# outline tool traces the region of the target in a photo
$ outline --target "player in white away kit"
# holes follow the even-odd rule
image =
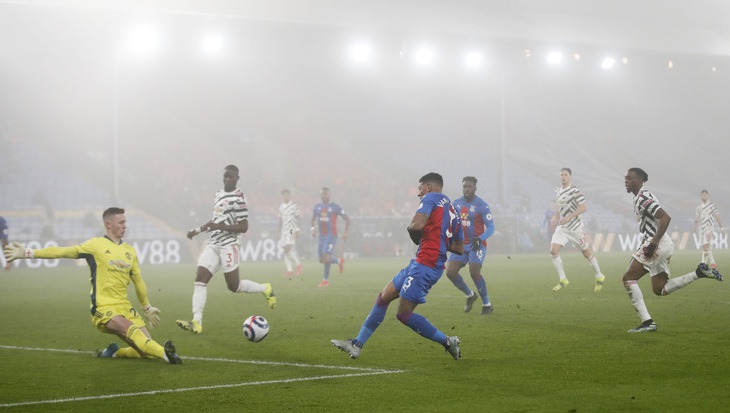
[[[673,243],[670,237],[666,234],[671,218],[660,206],[656,197],[642,185],[648,180],[648,175],[640,168],[630,168],[625,177],[625,185],[627,192],[634,194],[633,206],[636,218],[639,223],[639,230],[643,238],[643,242],[633,254],[628,268],[623,277],[623,282],[634,307],[641,319],[642,324],[628,331],[631,333],[657,331],[657,326],[648,312],[640,289],[637,282],[644,275],[648,272],[651,277],[652,288],[654,293],[661,296],[667,295],[685,286],[699,278],[712,278],[723,282],[723,276],[715,269],[711,269],[705,263],[700,263],[696,270],[679,277],[670,279],[669,262],[673,252]]]
[[[301,214],[299,206],[290,199],[291,192],[287,189],[282,190],[283,202],[279,207],[279,217],[278,230],[280,233],[280,243],[283,250],[283,257],[287,271],[285,275],[289,277],[293,275],[299,276],[302,270],[302,266],[295,247],[296,240],[300,232],[299,221]],[[297,265],[294,273],[293,269],[293,265]]]
[[[560,173],[561,187],[556,188],[556,200],[558,209],[553,219],[554,232],[552,237],[550,250],[553,265],[559,275],[559,282],[552,290],[557,291],[568,286],[569,282],[566,276],[560,254],[561,249],[567,242],[571,242],[580,248],[584,257],[588,260],[595,273],[595,292],[601,291],[605,278],[601,271],[597,260],[594,255],[586,236],[583,223],[580,215],[587,210],[584,197],[580,190],[572,184],[572,172],[570,168],[562,168]]]
[[[709,263],[710,268],[716,268],[717,266],[712,253],[711,244],[714,234],[715,228],[714,224],[716,220],[720,227],[720,231],[725,235],[725,231],[719,215],[719,211],[717,205],[713,202],[709,200],[709,194],[707,190],[702,190],[700,194],[701,196],[701,204],[696,207],[695,222],[695,226],[699,231],[699,238],[702,242],[703,251],[701,263]]]
[[[233,165],[229,165],[224,168],[223,180],[224,189],[217,192],[214,205],[213,219],[199,227],[188,232],[187,237],[191,239],[198,234],[204,232],[210,232],[210,238],[198,261],[192,304],[193,321],[179,320],[175,321],[180,328],[198,334],[202,332],[202,317],[207,298],[207,285],[215,272],[223,270],[227,285],[229,290],[235,293],[262,293],[267,300],[269,306],[273,309],[277,303],[270,283],[261,284],[248,280],[240,280],[239,273],[239,255],[240,251],[239,234],[248,231],[248,209],[245,195],[236,186],[239,179],[239,169]]]

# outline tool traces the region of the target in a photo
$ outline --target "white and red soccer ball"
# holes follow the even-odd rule
[[[268,335],[269,331],[269,323],[265,318],[261,316],[254,315],[247,318],[243,323],[242,328],[244,336],[250,341],[254,342],[258,342],[264,339]]]

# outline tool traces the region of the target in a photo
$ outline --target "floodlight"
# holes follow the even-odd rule
[[[363,43],[358,43],[351,48],[350,55],[352,59],[358,62],[365,62],[371,59],[372,55],[372,48],[369,44]]]
[[[425,46],[422,46],[416,53],[415,57],[417,62],[422,65],[429,65],[433,62],[434,54],[432,50]]]
[[[562,53],[560,52],[552,52],[548,54],[547,61],[550,64],[554,64],[552,65],[559,64],[562,60]]]
[[[615,62],[615,59],[611,57],[606,57],[603,61],[601,67],[605,69],[610,69],[614,66]]]
[[[202,38],[201,43],[201,47],[203,51],[207,53],[214,54],[221,52],[224,44],[223,39],[220,35],[214,34],[208,34]]]
[[[477,52],[471,52],[466,55],[464,63],[468,67],[474,68],[480,66],[482,62],[483,59],[481,54]]]
[[[158,48],[160,40],[158,32],[153,27],[138,27],[130,32],[127,41],[127,46],[130,51],[136,53],[145,54],[153,52]]]

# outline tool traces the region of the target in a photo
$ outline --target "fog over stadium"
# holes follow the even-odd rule
[[[451,199],[461,196],[461,177],[471,174],[479,179],[477,194],[491,204],[497,229],[512,246],[494,246],[500,251],[548,251],[538,232],[563,166],[573,169],[573,181],[587,197],[589,211],[584,216],[589,232],[636,232],[629,195],[622,181],[627,169],[638,165],[649,173],[649,186],[672,215],[671,230],[690,231],[700,189],[706,189],[730,222],[730,165],[730,2],[724,0],[511,1],[317,0],[220,1],[0,0],[0,214],[9,219],[12,240],[76,240],[99,232],[67,233],[90,213],[98,222],[102,209],[113,204],[145,213],[145,225],[158,226],[166,236],[184,238],[184,231],[209,219],[214,192],[222,187],[222,167],[233,163],[241,169],[239,185],[250,201],[251,231],[242,238],[266,237],[274,230],[281,189],[289,188],[304,212],[304,226],[323,186],[332,187],[332,200],[344,206],[362,233],[391,232],[406,240],[405,223],[415,211],[417,178],[432,170],[443,174]],[[131,224],[129,238],[158,238],[141,234]]]

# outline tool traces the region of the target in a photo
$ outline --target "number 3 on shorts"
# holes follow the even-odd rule
[[[411,282],[413,279],[413,277],[412,276],[408,276],[402,288],[403,291],[405,291],[411,286]]]

